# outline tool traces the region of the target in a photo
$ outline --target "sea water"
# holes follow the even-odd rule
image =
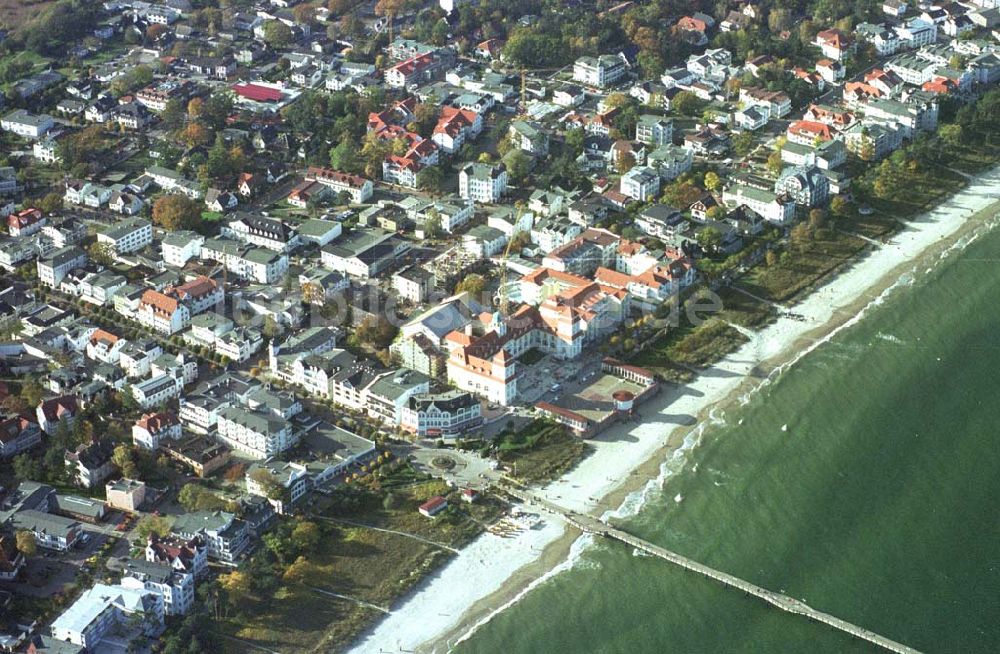
[[[810,353],[740,405],[728,407],[722,424],[709,427],[681,470],[621,526],[645,539],[869,629],[924,652],[1000,653],[1000,232],[995,229],[939,262],[920,261],[895,291],[859,321]],[[800,616],[784,613],[765,603],[617,543],[598,540],[579,557],[579,563],[545,581],[453,648],[458,654],[708,652],[871,652],[873,646]]]

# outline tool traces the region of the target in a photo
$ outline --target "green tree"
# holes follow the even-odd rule
[[[473,273],[468,275],[455,286],[455,294],[466,292],[470,293],[474,297],[481,297],[486,287],[486,280],[481,274]]]
[[[714,192],[718,190],[721,186],[721,180],[717,173],[709,171],[704,175],[704,185],[707,190]]]
[[[722,237],[721,233],[716,227],[704,227],[696,233],[696,238],[699,246],[707,252],[715,252],[721,243]]]
[[[703,102],[695,95],[688,91],[680,91],[671,102],[671,108],[678,113],[691,117],[696,117],[701,113]]]
[[[963,133],[962,126],[957,124],[947,124],[940,126],[938,132],[939,136],[943,142],[951,147],[956,147],[961,145]]]
[[[108,266],[112,265],[115,261],[115,256],[113,248],[109,244],[94,241],[87,249],[87,254],[92,261],[101,265]]]
[[[132,447],[126,444],[122,444],[115,447],[112,456],[112,461],[119,469],[124,477],[135,479],[138,475],[138,471]]]
[[[291,28],[287,25],[279,20],[271,20],[265,23],[263,30],[265,43],[278,50],[286,48],[292,43],[293,35]]]
[[[416,178],[417,187],[422,190],[435,195],[441,195],[444,191],[444,186],[445,182],[444,175],[439,166],[426,166],[417,173]]]
[[[362,171],[361,161],[358,155],[359,151],[357,142],[351,137],[344,139],[329,151],[330,166],[334,169],[346,172],[357,173]]]
[[[504,162],[511,180],[517,184],[522,184],[530,172],[532,161],[531,157],[520,150],[515,150],[504,156]]]
[[[202,204],[181,194],[168,194],[158,197],[153,205],[152,214],[154,222],[165,230],[172,231],[195,228],[200,222]]]
[[[296,525],[291,534],[291,541],[293,545],[301,551],[310,551],[319,545],[321,534],[319,527],[313,522],[303,521]]]
[[[15,536],[17,550],[27,558],[34,557],[37,553],[37,545],[33,532],[26,530],[18,530]]]
[[[171,520],[164,516],[145,515],[136,523],[135,532],[138,538],[139,542],[143,542],[151,535],[162,537],[169,535],[171,524]]]

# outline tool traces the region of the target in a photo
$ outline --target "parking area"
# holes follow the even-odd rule
[[[49,597],[64,590],[66,586],[74,582],[80,570],[87,562],[104,544],[108,540],[108,536],[99,532],[85,530],[85,537],[81,539],[83,545],[78,544],[67,551],[63,552],[39,548],[37,556],[29,558],[19,581],[15,582],[4,582],[1,587],[12,592],[34,597]]]
[[[566,394],[573,394],[585,387],[588,381],[600,373],[602,355],[598,353],[589,354],[585,352],[581,357],[570,361],[561,360],[551,355],[546,355],[534,365],[521,365],[521,377],[518,382],[518,405],[532,405],[540,401],[545,401],[555,403]]]

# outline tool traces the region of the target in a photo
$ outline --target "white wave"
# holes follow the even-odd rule
[[[900,338],[892,334],[888,334],[880,331],[876,334],[876,338],[892,343],[897,344],[901,344],[904,342]]]
[[[594,543],[594,536],[586,533],[576,540],[572,545],[568,556],[564,561],[533,581],[507,602],[488,614],[471,626],[466,631],[451,642],[446,643],[447,651],[449,651],[459,644],[469,639],[475,632],[488,623],[495,617],[517,603],[536,588],[552,579],[556,576],[572,569],[578,565],[588,547]],[[433,654],[437,654],[436,647]]]

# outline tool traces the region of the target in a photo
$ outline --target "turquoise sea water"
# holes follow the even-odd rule
[[[858,322],[812,352],[752,397],[747,405],[726,411],[724,425],[709,429],[683,469],[624,527],[646,539],[763,586],[804,600],[815,607],[926,652],[1000,652],[1000,230],[995,230],[896,291]],[[874,647],[652,558],[637,556],[623,545],[601,542],[586,550],[574,568],[553,577],[485,625],[454,650],[460,654],[551,652],[643,653],[648,652],[872,652]]]

